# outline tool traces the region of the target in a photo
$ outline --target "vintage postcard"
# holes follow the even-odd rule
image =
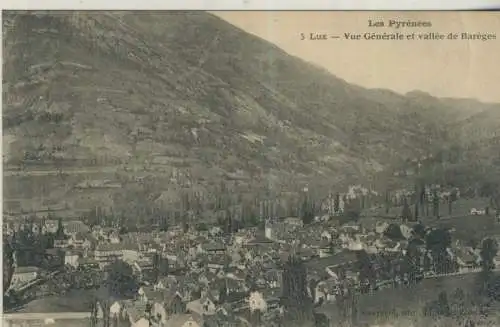
[[[2,13],[3,64],[2,139],[3,171],[3,326],[177,327],[500,326],[500,12],[184,11],[8,11]]]

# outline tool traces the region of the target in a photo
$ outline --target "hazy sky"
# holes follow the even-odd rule
[[[278,12],[240,12],[214,12],[220,17],[252,34],[259,36],[277,45],[289,53],[320,65],[347,81],[368,87],[387,88],[403,93],[414,90],[421,90],[437,96],[452,97],[471,97],[486,101],[500,102],[500,13],[468,12]],[[401,32],[405,34],[413,32],[420,33],[439,32],[446,35],[451,32],[460,34],[458,40],[404,40],[398,41],[376,40],[345,40],[342,35],[347,32],[363,34],[367,32],[386,33]],[[375,21],[382,20],[386,23],[391,19],[402,21],[426,21],[431,23],[433,27],[410,28],[368,27],[368,19]],[[483,41],[479,40],[469,41],[460,39],[461,32],[476,33],[496,33],[496,40]],[[300,33],[325,33],[342,37],[337,39],[309,41],[301,40]]]

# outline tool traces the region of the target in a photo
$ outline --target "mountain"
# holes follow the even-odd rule
[[[186,176],[189,185],[215,183],[219,178],[244,180],[246,184],[284,185],[284,189],[305,180],[325,187],[362,178],[413,158],[429,154],[450,140],[449,126],[457,127],[480,118],[481,111],[499,109],[473,100],[439,99],[419,91],[403,95],[387,90],[369,89],[350,84],[321,68],[290,55],[274,45],[233,26],[211,14],[199,12],[9,12],[3,11],[4,56],[3,153],[6,167],[24,165],[28,171],[34,167],[125,167],[168,175],[167,182],[180,172]],[[170,187],[163,184],[156,188],[159,193]]]

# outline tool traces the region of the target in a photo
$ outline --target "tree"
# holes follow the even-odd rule
[[[458,191],[455,187],[450,193],[449,198],[448,196],[449,215],[451,216],[452,214],[453,204],[458,198]]]
[[[439,197],[437,188],[434,188],[433,192],[433,196],[432,200],[433,204],[433,216],[438,217],[439,217]]]
[[[418,221],[419,215],[419,203],[417,200],[415,203],[414,217],[414,221]]]
[[[388,214],[389,214],[390,206],[390,192],[387,190],[385,194],[385,213]]]
[[[369,256],[365,251],[357,251],[357,261],[359,265],[360,280],[364,285],[368,286],[368,289],[371,289],[375,287],[376,279],[376,272]]]
[[[283,304],[288,314],[288,321],[292,321],[298,323],[307,322],[312,319],[312,302],[308,295],[307,274],[306,268],[299,258],[293,255],[291,255],[285,265],[283,272],[283,291],[282,296]]]
[[[494,239],[488,238],[482,242],[481,250],[480,252],[482,269],[485,271],[490,271],[495,268],[494,259],[498,251],[498,245],[497,243]]]
[[[14,271],[14,259],[13,254],[14,256],[14,251],[11,244],[7,238],[8,237],[4,237],[3,242],[3,291],[5,295],[10,285]]]
[[[419,222],[413,226],[413,233],[412,233],[414,237],[419,239],[424,240],[426,233],[426,229],[424,225],[420,222]]]
[[[384,232],[384,235],[390,239],[394,241],[398,241],[406,239],[405,238],[402,233],[399,225],[391,222]]]
[[[169,231],[168,230],[168,222],[167,217],[161,215],[159,225],[159,230],[163,232]]]
[[[445,316],[449,316],[450,314],[450,307],[449,305],[447,293],[445,291],[441,291],[443,292],[439,293],[438,298],[437,305],[438,303],[438,310],[439,314]]]
[[[58,220],[58,225],[56,233],[56,239],[60,240],[65,238],[65,234],[63,225],[62,220],[60,217]]]
[[[452,310],[455,316],[461,316],[466,312],[464,312],[466,308],[465,305],[465,294],[462,288],[456,288],[452,295]]]
[[[451,246],[451,235],[449,231],[445,229],[438,228],[433,230],[426,235],[426,244],[427,250],[431,253],[433,260],[434,264],[434,268],[437,273],[448,273],[450,269],[448,257],[447,252],[447,248]]]
[[[207,225],[204,223],[200,223],[196,226],[198,231],[207,231],[208,229]]]
[[[91,327],[95,327],[97,326],[98,318],[98,301],[95,297],[91,302],[90,305],[90,311],[91,315],[90,320],[90,325]]]
[[[226,210],[226,217],[224,221],[223,230],[224,230],[226,234],[232,234],[234,231],[234,222],[232,214],[230,211],[231,210]]]
[[[450,196],[447,198],[448,202],[448,215],[451,216],[452,214],[452,207],[453,203],[451,199],[451,196]]]
[[[404,221],[410,221],[412,218],[412,213],[409,205],[408,202],[407,198],[405,197],[403,201],[404,201],[403,205],[402,214],[401,214],[403,222]]]
[[[409,283],[414,285],[417,281],[417,275],[420,271],[421,266],[420,261],[420,253],[416,244],[417,238],[409,242],[404,258],[405,268],[405,273],[407,273]]]
[[[222,284],[219,290],[219,302],[222,304],[226,302],[228,298],[228,290],[226,284],[227,283],[222,283]]]
[[[334,199],[334,212],[335,214],[339,214],[340,208],[340,194],[337,192]]]
[[[303,202],[301,211],[302,213],[302,219],[304,224],[309,224],[314,221],[315,212],[314,211],[314,204],[309,200],[307,195],[306,195]]]
[[[359,205],[359,201],[352,200],[345,203],[344,216],[348,221],[356,221],[360,218],[361,212],[360,206]]]
[[[153,263],[152,261],[153,267],[153,279],[154,279],[156,283],[160,277],[167,276],[168,274],[168,259],[163,257],[159,254],[155,253],[153,257]]]
[[[120,297],[126,297],[130,295],[134,295],[138,288],[138,284],[136,279],[133,273],[132,267],[123,261],[117,260],[111,264],[107,267],[106,276],[104,283],[104,285],[111,296]]]

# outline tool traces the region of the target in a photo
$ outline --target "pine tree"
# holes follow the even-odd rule
[[[299,323],[312,321],[312,302],[308,295],[307,273],[304,265],[296,256],[291,255],[285,265],[283,272],[283,284],[282,297],[284,306],[288,314],[287,320]]]
[[[336,193],[334,200],[334,212],[335,214],[339,214],[340,208],[340,194],[338,193]]]
[[[452,198],[450,195],[448,198],[448,213],[450,217],[452,214],[452,207],[453,203]]]
[[[417,200],[415,203],[414,217],[414,221],[418,221],[419,217],[419,203]]]
[[[436,187],[433,191],[433,216],[438,217],[439,217],[439,200],[438,191]]]
[[[226,214],[225,223],[224,229],[227,234],[232,234],[234,230],[233,218],[230,210],[226,210]]]
[[[385,210],[386,214],[389,214],[390,206],[390,194],[388,190],[387,190],[385,194]]]
[[[14,271],[14,251],[10,243],[5,236],[3,239],[3,249],[2,247],[3,253],[3,289],[5,295],[10,285]]]
[[[58,225],[56,233],[56,239],[64,239],[65,237],[64,229],[63,225],[62,220],[60,217],[58,220]]]
[[[404,201],[403,206],[402,213],[402,217],[403,221],[407,222],[411,220],[412,218],[412,213],[410,208],[408,202],[407,198],[405,197],[403,201]]]
[[[310,224],[314,219],[314,204],[310,202],[307,196],[304,199],[302,206],[302,219],[305,225],[306,224]]]
[[[159,230],[163,232],[169,231],[168,230],[168,224],[167,217],[165,216],[161,216],[160,219],[159,226]]]

